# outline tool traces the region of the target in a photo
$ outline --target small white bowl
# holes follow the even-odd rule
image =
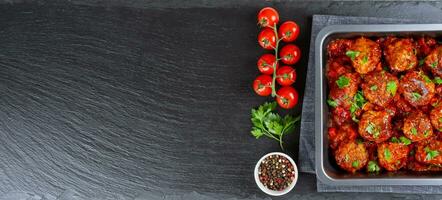
[[[255,181],[258,187],[265,193],[272,196],[280,196],[286,194],[292,190],[296,184],[298,179],[298,170],[297,166],[294,161],[291,157],[283,153],[279,152],[273,152],[265,155],[258,161],[255,167],[254,174]],[[293,166],[294,167],[295,177],[291,184],[283,190],[279,191],[271,190],[267,188],[263,185],[259,179],[259,168],[261,164],[264,159],[272,155],[279,155],[284,157],[288,159]]]

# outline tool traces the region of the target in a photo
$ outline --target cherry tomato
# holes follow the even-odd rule
[[[269,96],[272,92],[271,83],[272,85],[272,77],[268,75],[260,75],[254,80],[253,84],[253,88],[256,93],[261,96]]]
[[[265,49],[271,50],[275,48],[276,44],[276,36],[273,30],[269,28],[265,28],[259,33],[258,37],[258,41],[261,47],[262,47]]]
[[[296,80],[296,70],[289,66],[282,66],[281,68],[277,69],[276,75],[277,75],[276,81],[282,86],[288,86],[293,84]]]
[[[271,75],[273,74],[273,65],[277,64],[276,65],[276,69],[278,69],[278,62],[276,62],[276,59],[274,55],[270,54],[263,54],[259,59],[257,63],[258,68],[261,73]]]
[[[291,21],[286,21],[279,27],[278,34],[281,39],[285,42],[292,42],[296,40],[299,35],[299,28],[297,24],[295,22]]]
[[[296,45],[292,44],[288,44],[281,48],[280,55],[280,57],[283,63],[288,65],[292,65],[298,62],[301,56],[301,52],[299,48]]]
[[[262,9],[261,9],[258,14],[258,24],[262,27],[272,27],[276,25],[279,21],[279,16],[278,12],[274,9],[270,7],[266,7]]]
[[[276,100],[280,107],[284,108],[285,109],[290,109],[297,105],[298,101],[298,94],[296,90],[293,87],[289,86],[284,86],[277,91],[277,95]]]

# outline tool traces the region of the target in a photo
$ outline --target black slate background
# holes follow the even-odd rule
[[[0,195],[18,200],[20,195],[53,199],[90,198],[107,199],[153,199],[164,195],[166,199],[265,198],[255,185],[252,173],[255,162],[265,153],[279,149],[278,144],[266,139],[255,140],[250,134],[250,109],[268,100],[253,94],[250,84],[257,75],[256,60],[264,51],[259,48],[256,41],[257,28],[255,20],[256,12],[263,6],[270,5],[279,9],[282,19],[292,19],[300,24],[302,30],[297,45],[307,54],[312,14],[330,14],[429,19],[442,17],[442,4],[437,2],[365,2],[225,1],[136,1],[111,1],[78,1],[60,2],[24,1],[2,1],[0,7]],[[315,194],[315,177],[303,173],[294,192],[280,199],[317,198],[345,198],[355,194]],[[299,76],[295,87],[303,94],[307,55],[296,66]],[[297,133],[286,138],[289,154],[297,157]],[[377,198],[397,197],[418,198],[441,198],[435,195],[420,195],[410,196],[375,194]],[[373,197],[365,194],[360,197],[367,199]],[[300,113],[300,105],[292,113]]]

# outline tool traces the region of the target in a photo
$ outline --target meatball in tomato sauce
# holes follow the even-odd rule
[[[434,128],[440,131],[442,131],[442,105],[439,105],[431,110],[430,116],[431,122]]]
[[[387,142],[388,143],[383,143],[378,145],[378,149],[377,151],[378,153],[379,163],[382,167],[388,171],[395,171],[400,169],[405,166],[406,166],[409,150],[408,146],[405,145],[401,143],[397,143]]]
[[[368,101],[379,106],[383,107],[390,103],[393,99],[396,94],[399,83],[398,79],[390,73],[383,71],[374,72],[367,75],[363,78],[364,80],[361,86],[365,97]]]
[[[358,90],[358,86],[360,82],[360,79],[359,74],[355,73],[347,73],[340,76],[335,80],[330,82],[330,91],[329,98],[330,100],[335,102],[337,106],[342,106],[345,108],[349,108],[351,103],[351,101],[357,92]]]
[[[336,149],[340,144],[356,140],[358,133],[357,135],[357,131],[354,125],[350,124],[347,124],[343,125],[338,128],[329,128],[328,132],[330,144],[330,146],[332,149]]]
[[[429,104],[431,100],[435,94],[435,85],[429,77],[422,71],[412,71],[405,74],[400,81],[400,85],[399,89],[403,96],[411,105],[416,106],[423,106]]]
[[[416,67],[418,63],[417,56],[417,50],[415,44],[411,38],[406,38],[400,39],[396,38],[392,38],[387,41],[385,46],[384,55],[385,53],[385,58],[389,66],[392,71],[400,72],[412,69]]]
[[[415,156],[416,160],[422,163],[437,165],[441,165],[442,163],[442,154],[441,156],[442,150],[442,142],[437,140],[433,140],[428,142],[418,144],[416,148]]]
[[[429,138],[433,136],[433,129],[430,120],[427,115],[420,111],[415,111],[405,118],[404,122],[403,129],[402,129],[405,136],[414,142],[421,141]]]
[[[345,56],[346,53],[349,47],[353,44],[353,40],[347,39],[337,39],[330,42],[327,47],[328,56],[330,57],[334,57]]]
[[[366,74],[376,69],[380,63],[381,55],[381,49],[378,43],[364,37],[362,37],[355,40],[354,44],[350,47],[346,53],[347,56],[351,58],[352,65],[358,73],[362,74]]]
[[[364,144],[355,142],[356,141],[350,141],[350,142],[343,144],[339,146],[335,153],[335,159],[338,165],[343,169],[349,172],[353,173],[360,169],[361,169],[367,164],[368,160],[368,153]]]
[[[430,52],[430,53],[425,59],[425,65],[426,65],[428,69],[430,69],[432,73],[436,76],[441,76],[442,78],[442,46],[439,46]]]
[[[371,141],[378,143],[383,142],[389,139],[392,135],[392,116],[386,111],[371,111],[371,110],[363,113],[359,123],[358,131],[361,137],[362,137],[366,140]]]

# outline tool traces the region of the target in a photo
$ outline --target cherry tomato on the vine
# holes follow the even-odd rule
[[[254,80],[253,84],[253,88],[256,93],[261,96],[269,96],[272,92],[272,86],[271,88],[272,82],[272,77],[268,75],[260,75]]]
[[[277,91],[277,95],[276,100],[280,107],[284,108],[285,109],[290,109],[297,105],[298,101],[298,94],[296,90],[293,87],[289,86],[284,86]]]
[[[259,34],[258,37],[258,41],[261,47],[262,47],[265,49],[271,50],[275,48],[276,44],[276,37],[275,33],[272,29],[268,28],[264,28]]]
[[[258,24],[262,27],[272,27],[276,25],[279,21],[279,16],[278,12],[274,9],[270,7],[266,7],[262,9],[261,9],[258,14]]]
[[[296,70],[289,66],[282,66],[281,68],[277,69],[277,71],[276,73],[277,77],[276,81],[282,86],[289,86],[293,84],[296,80]]]
[[[279,65],[277,61],[276,60],[275,56],[271,54],[263,54],[259,59],[257,63],[258,68],[261,73],[271,75],[273,74],[273,67],[276,63],[276,69],[278,69],[278,65]]]
[[[280,53],[280,57],[283,63],[288,65],[292,65],[298,62],[301,56],[301,52],[299,48],[296,45],[292,44],[288,44],[281,48]]]
[[[281,39],[285,42],[292,42],[296,40],[299,35],[300,30],[299,29],[298,25],[295,22],[291,21],[286,21],[279,27],[278,34]]]

